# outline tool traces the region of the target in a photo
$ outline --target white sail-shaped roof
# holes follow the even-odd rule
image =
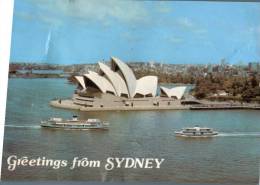
[[[120,60],[114,57],[112,57],[112,66],[114,65],[118,66],[118,67],[120,70],[125,80],[128,90],[130,97],[133,97],[135,95],[136,83],[136,78],[132,70],[124,63]]]
[[[106,65],[100,62],[99,63],[100,69],[106,76],[110,81],[114,88],[118,96],[121,96],[121,94],[125,94],[125,95],[129,96],[128,90],[125,82],[119,74],[113,71]]]
[[[104,77],[99,75],[98,73],[92,71],[89,71],[89,73],[83,75],[90,80],[95,84],[96,84],[99,89],[104,93],[109,92],[107,91],[114,93],[116,95],[115,89],[114,88],[110,82]]]
[[[158,81],[158,77],[156,76],[147,76],[143,77],[137,80],[135,94],[140,94],[144,96],[150,94],[152,94],[153,97],[157,96],[156,95]]]
[[[181,99],[182,98],[187,87],[186,86],[182,86],[170,88],[162,87],[162,86],[160,87],[161,91],[162,91],[169,97],[174,97],[174,95],[177,99]]]
[[[82,76],[75,76],[76,79],[83,88],[84,89],[86,89],[86,86],[84,81],[84,77]]]

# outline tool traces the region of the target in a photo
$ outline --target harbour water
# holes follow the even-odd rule
[[[128,181],[191,183],[203,184],[257,184],[258,176],[260,149],[260,110],[238,110],[200,111],[182,110],[160,111],[139,111],[81,112],[59,109],[48,106],[48,102],[55,97],[66,98],[72,96],[75,86],[68,84],[65,79],[9,79],[6,121],[4,140],[2,180],[66,180],[89,181],[113,181],[117,182]],[[7,171],[7,159],[9,155],[26,156],[32,158],[43,157],[57,159],[71,160],[75,157],[87,157],[88,159],[105,161],[109,157],[158,158],[165,159],[160,169],[115,169],[107,172],[103,167],[97,168],[77,168],[73,170],[66,168],[57,169],[38,167],[19,167],[14,171]],[[96,118],[110,122],[110,129],[106,131],[81,131],[44,129],[39,126],[40,121],[53,117],[64,117],[69,118],[76,113],[81,119]],[[217,137],[202,139],[177,138],[173,135],[175,131],[187,126],[193,126],[197,124],[213,128],[221,133]]]

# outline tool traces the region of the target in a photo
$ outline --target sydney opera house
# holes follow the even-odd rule
[[[186,88],[185,86],[181,86],[170,88],[164,87],[162,86],[158,87],[158,76],[145,76],[139,79],[137,79],[130,67],[119,59],[112,56],[110,66],[100,62],[98,63],[99,67],[99,71],[97,72],[89,71],[85,74],[80,76],[74,76],[78,84],[77,90],[75,90],[72,101],[74,106],[80,107],[84,109],[97,108],[101,109],[110,108],[137,108],[151,108],[158,109],[158,107],[165,107],[172,108],[170,107],[181,105],[181,101],[184,99],[184,95]]]

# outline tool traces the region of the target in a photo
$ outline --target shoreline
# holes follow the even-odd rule
[[[72,99],[65,99],[60,101],[58,100],[53,100],[49,102],[49,105],[53,107],[58,108],[76,110],[89,112],[94,111],[138,111],[167,110],[240,110],[244,109],[249,110],[260,110],[260,105],[252,104],[243,105],[231,104],[215,104],[195,105],[182,105],[162,106],[156,106],[158,107],[150,106],[143,106],[127,107],[123,106],[105,107],[87,107],[80,105],[75,104]]]
[[[162,110],[189,110],[190,108],[190,106],[186,105],[182,105],[164,106],[155,107],[153,106],[140,106],[130,107],[132,106],[127,107],[123,106],[107,107],[85,107],[80,105],[74,104],[72,100],[70,99],[64,99],[66,100],[61,100],[59,103],[59,100],[51,100],[49,104],[53,107],[58,108],[75,110],[84,111],[137,111]]]

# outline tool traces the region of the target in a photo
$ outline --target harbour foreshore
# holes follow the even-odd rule
[[[247,109],[256,110],[260,110],[260,105],[254,104],[240,104],[242,105],[236,104],[227,104],[219,105],[213,104],[211,105],[200,105],[192,106],[191,105],[190,110],[215,110],[226,109],[224,110],[233,109]]]
[[[157,107],[151,106],[133,106],[135,107],[127,106],[118,106],[108,107],[110,106],[102,107],[87,107],[80,105],[75,104],[72,99],[65,99],[63,100],[54,100],[50,101],[50,105],[57,108],[69,109],[83,111],[130,111],[161,110],[215,110],[228,109],[245,109],[256,110],[260,110],[260,105],[256,104],[241,104],[225,103],[221,104],[217,103],[216,104],[212,103],[211,104],[193,105],[178,105],[180,104],[175,105],[173,104],[169,106],[155,106]]]
[[[72,99],[68,99],[64,100],[54,100],[50,102],[50,105],[57,108],[70,109],[84,111],[133,111],[156,110],[189,110],[191,106],[187,105],[180,105],[162,106],[155,106],[157,107],[151,106],[133,106],[135,107],[129,106],[118,106],[108,107],[110,106],[102,107],[85,107],[81,105],[74,104]]]

